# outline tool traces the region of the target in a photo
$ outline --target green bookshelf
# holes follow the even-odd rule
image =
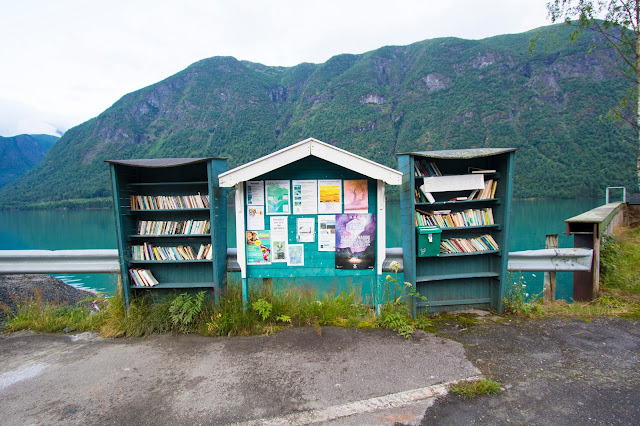
[[[513,160],[516,148],[487,148],[479,149],[409,152],[398,155],[399,169],[403,174],[401,194],[404,270],[405,280],[415,285],[417,290],[427,301],[413,301],[413,315],[426,311],[435,312],[476,308],[503,311],[503,299],[507,282],[507,270],[511,204],[513,189]],[[422,257],[417,256],[416,226],[421,225],[423,220],[431,220],[436,215],[454,215],[465,223],[455,223],[450,226],[441,226],[441,241],[456,252],[448,253],[442,248],[436,256]],[[467,210],[491,211],[492,223],[472,223],[462,213]],[[490,238],[498,245],[497,250],[486,243]],[[491,188],[485,189],[489,181]]]
[[[144,292],[155,294],[177,289],[212,289],[215,298],[226,284],[226,193],[218,184],[218,175],[226,170],[226,159],[214,158],[165,158],[159,159],[125,160],[109,160],[112,182],[117,235],[124,299],[128,306],[132,294]],[[158,283],[151,286],[146,285],[139,272],[131,274],[130,270],[149,271]],[[146,232],[141,231],[142,223],[150,226]],[[209,245],[211,250],[204,251]]]

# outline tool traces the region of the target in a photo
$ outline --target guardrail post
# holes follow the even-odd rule
[[[549,303],[555,301],[556,297],[556,272],[553,272],[545,272],[544,276],[543,299],[544,303]],[[558,234],[547,234],[546,238],[545,249],[553,249],[558,248]]]

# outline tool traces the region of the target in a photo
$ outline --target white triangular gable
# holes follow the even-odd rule
[[[228,171],[219,175],[219,186],[224,187],[232,187],[241,182],[248,181],[256,177],[277,169],[309,156],[314,156],[353,171],[357,172],[370,178],[383,181],[391,185],[401,185],[402,173],[398,171],[323,142],[313,138],[309,138],[302,141]]]

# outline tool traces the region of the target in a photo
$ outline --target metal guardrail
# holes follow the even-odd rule
[[[537,272],[587,272],[591,270],[593,251],[592,249],[578,248],[558,248],[556,249],[549,249],[533,250],[514,252],[509,252],[508,267],[508,271]]]
[[[0,250],[0,274],[13,274],[36,273],[52,274],[67,273],[119,273],[119,267],[118,250],[114,249],[92,249],[90,250]],[[556,271],[590,271],[593,253],[591,249],[570,248],[572,249],[553,249],[533,250],[509,253],[508,271],[533,271],[537,272]],[[403,272],[402,247],[386,248],[386,258],[383,264],[383,272],[393,272],[390,268],[391,262],[396,261],[400,264],[398,272]],[[237,260],[237,250],[233,248],[227,248],[227,272],[236,272],[240,270]]]
[[[35,273],[51,274],[68,273],[119,273],[120,269],[117,250],[111,249],[90,249],[88,250],[0,250],[0,274],[12,274]]]

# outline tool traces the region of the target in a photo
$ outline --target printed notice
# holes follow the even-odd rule
[[[266,215],[290,214],[290,180],[265,180],[266,200]]]
[[[282,263],[287,261],[286,257],[287,253],[288,235],[288,216],[271,216],[270,219],[271,243],[272,247],[272,262],[275,263],[282,262]]]
[[[318,215],[318,251],[335,251],[335,215]]]
[[[247,265],[262,265],[271,264],[271,254],[270,231],[246,231]]]
[[[361,213],[368,213],[368,181],[363,179],[364,180],[344,180],[344,212]]]
[[[308,218],[306,217],[304,218],[297,218],[296,223],[296,238],[297,242],[315,242],[315,217]]]
[[[287,266],[304,266],[304,244],[289,244],[288,247]]]
[[[264,210],[264,206],[247,206],[247,230],[265,230]]]
[[[342,213],[342,180],[318,180],[318,214],[338,213]]]
[[[292,180],[293,194],[293,214],[317,214],[317,180]]]
[[[247,206],[264,206],[264,181],[246,181],[246,192]]]

